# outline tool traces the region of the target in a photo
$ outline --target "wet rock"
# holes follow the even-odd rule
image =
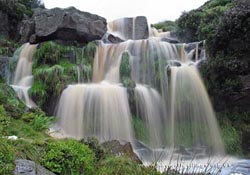
[[[167,37],[161,39],[161,40],[166,42],[174,44],[179,43],[181,42],[179,41],[175,38],[169,38],[171,37],[165,38]]]
[[[50,9],[36,9],[34,13],[32,18],[27,21],[23,21],[22,24],[20,33],[23,33],[21,40],[23,42],[29,40],[30,43],[39,43],[44,41],[55,40],[72,41],[76,41],[80,43],[85,43],[90,41],[97,40],[101,39],[107,30],[106,23],[106,19],[103,18],[97,15],[92,14],[85,12],[80,11],[73,7],[63,9],[58,8]],[[33,30],[33,22],[35,26],[35,30]],[[29,32],[24,34],[24,31],[28,31]]]
[[[104,147],[108,154],[118,155],[123,154],[127,156],[138,163],[142,163],[138,156],[133,152],[133,149],[131,143],[127,142],[121,142],[117,140],[114,140],[112,141],[105,142],[101,145]]]
[[[29,41],[30,37],[34,32],[35,34],[35,22],[32,20],[23,20],[19,25],[19,34],[22,36],[19,42],[21,43],[25,43],[25,42]]]
[[[107,35],[106,33],[103,39],[103,42],[106,43],[115,43],[113,44],[117,43],[120,43],[125,41],[123,40],[117,36],[115,36],[112,34],[107,33]]]
[[[55,175],[55,174],[49,171],[40,165],[35,163],[35,162],[28,160],[20,159],[15,161],[16,167],[14,173],[14,175]]]

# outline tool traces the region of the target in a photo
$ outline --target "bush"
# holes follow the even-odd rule
[[[6,139],[4,139],[0,138],[0,174],[3,175],[9,175],[13,173],[15,166],[14,162],[15,158],[14,149],[8,144]]]
[[[160,29],[164,32],[171,31],[176,31],[176,23],[173,21],[166,21],[162,22],[152,25],[152,27],[157,28],[155,29]]]
[[[96,138],[90,137],[92,138],[88,138],[86,141],[82,140],[82,142],[86,145],[93,151],[94,151],[96,159],[98,162],[101,158],[102,160],[105,156],[105,151],[102,145],[100,145],[98,140]]]
[[[126,157],[111,156],[104,160],[100,162],[100,163],[98,166],[98,170],[96,171],[96,175],[150,175],[161,175],[161,173],[157,171],[155,167],[145,167],[142,165],[138,165],[137,163]]]
[[[176,21],[177,25],[177,35],[185,42],[192,42],[202,40],[208,40],[209,43],[214,36],[214,34],[221,17],[222,17],[226,10],[230,8],[232,5],[232,0],[210,0],[198,9],[190,11],[191,12],[184,12],[178,20]]]
[[[57,141],[48,143],[46,147],[45,151],[42,157],[42,165],[52,172],[63,175],[67,175],[71,174],[78,175],[83,174],[90,175],[93,173],[94,167],[94,161],[95,157],[93,151],[90,150],[86,145],[82,144],[75,140],[66,140],[64,141]]]
[[[22,116],[22,120],[23,120],[28,123],[29,123],[30,127],[31,125],[32,127],[35,131],[43,131],[49,129],[49,128],[51,124],[54,119],[55,118],[45,116],[45,114],[28,113],[26,113]]]
[[[4,133],[7,127],[8,128],[10,124],[10,119],[11,118],[7,117],[7,113],[2,105],[0,105],[0,136],[2,132],[3,135],[5,135]]]
[[[221,131],[222,129],[222,137],[224,141],[225,147],[227,153],[237,155],[237,154],[241,154],[242,150],[241,149],[241,142],[240,138],[239,131],[236,130],[232,125],[228,124],[223,126],[222,125]]]
[[[0,83],[0,104],[2,104],[6,111],[8,116],[15,118],[20,118],[21,116],[24,112],[25,108],[25,104],[21,101],[18,98],[15,92],[9,85],[2,83]]]

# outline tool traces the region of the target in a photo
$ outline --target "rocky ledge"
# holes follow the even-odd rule
[[[21,36],[21,43],[29,42],[34,44],[50,40],[75,41],[81,43],[85,43],[90,41],[97,40],[101,39],[107,30],[107,24],[106,19],[97,15],[92,14],[85,12],[80,11],[73,7],[63,9],[58,8],[50,9],[40,9],[42,8],[35,9],[32,18],[26,19],[21,22],[20,28],[19,32]]]

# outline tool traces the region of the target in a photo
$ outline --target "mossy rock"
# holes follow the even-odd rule
[[[14,118],[20,118],[25,111],[26,107],[24,103],[18,98],[14,90],[8,85],[4,83],[0,83],[0,105],[1,103],[4,107],[8,115]]]
[[[126,52],[122,54],[120,66],[120,80],[125,87],[134,88],[135,86],[135,82],[132,80],[131,75],[131,69],[130,60],[129,62],[130,58],[129,53]]]
[[[53,115],[57,103],[62,92],[67,86],[69,84],[73,84],[78,82],[78,70],[80,73],[80,78],[81,82],[89,82],[91,77],[93,61],[96,48],[96,44],[93,42],[89,43],[82,48],[74,46],[69,46],[65,45],[55,42],[49,41],[51,42],[45,42],[39,45],[33,59],[33,69],[34,81],[32,86],[29,91],[29,94],[37,105],[43,109],[48,115]]]

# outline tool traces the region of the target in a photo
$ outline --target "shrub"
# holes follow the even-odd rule
[[[157,171],[155,167],[145,167],[142,165],[138,165],[137,163],[126,157],[111,156],[104,160],[99,163],[97,172],[96,170],[96,175],[126,175],[124,174],[131,175],[160,175],[161,173]]]
[[[0,138],[0,174],[3,175],[7,175],[12,174],[15,167],[14,163],[15,157],[14,150],[8,143],[6,139],[4,139]]]
[[[98,140],[95,138],[91,137],[86,140],[87,141],[82,140],[82,142],[86,145],[92,150],[94,151],[96,159],[98,162],[101,158],[102,160],[105,156],[105,151],[102,145],[100,145]]]
[[[28,112],[29,113],[25,113],[22,117],[22,121],[23,120],[28,123],[30,124],[35,131],[43,131],[49,129],[50,126],[54,119],[55,118],[49,117],[48,117],[44,114],[39,114]]]
[[[232,154],[240,154],[241,152],[241,142],[240,138],[239,131],[236,130],[232,125],[228,124],[223,126],[222,127],[222,137],[224,141],[226,152]]]
[[[1,133],[5,134],[2,132],[5,132],[6,128],[8,128],[10,124],[10,119],[11,118],[7,117],[7,113],[2,105],[0,105],[0,135]]]
[[[180,18],[176,21],[177,25],[177,33],[180,38],[185,42],[191,42],[201,40],[208,40],[209,43],[214,36],[214,34],[221,17],[222,17],[226,10],[230,8],[232,5],[232,0],[210,0],[198,9],[190,11],[191,12],[184,12]]]
[[[88,175],[93,173],[94,163],[94,153],[86,145],[82,144],[75,140],[67,140],[63,141],[57,141],[48,143],[46,147],[45,151],[42,157],[42,165],[52,172],[63,175],[67,175],[72,174],[77,175],[84,174]]]
[[[161,22],[153,25],[151,26],[157,29],[161,29],[164,31],[162,32],[172,31],[176,31],[176,23],[173,21],[163,21],[165,22]]]

